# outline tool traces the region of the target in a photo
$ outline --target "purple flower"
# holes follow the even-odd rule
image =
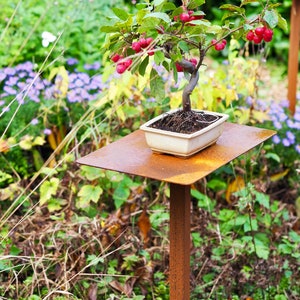
[[[9,86],[4,86],[3,89],[8,95],[13,95],[17,94],[17,91]]]
[[[247,105],[249,105],[249,106],[253,105],[253,98],[251,96],[247,96],[245,100]]]
[[[282,129],[282,124],[279,122],[277,121],[276,120],[273,124],[275,128],[279,130],[280,129]]]
[[[10,110],[9,106],[5,106],[7,107],[3,107],[2,112],[8,112]]]
[[[12,76],[16,74],[16,70],[14,68],[8,67],[6,68],[4,68],[4,73],[8,75],[11,75]]]
[[[96,62],[92,64],[85,64],[84,67],[85,70],[98,70],[100,67],[100,63],[98,62]]]
[[[297,151],[300,155],[300,144],[297,144],[295,147],[296,153]]]
[[[287,139],[291,142],[292,145],[295,141],[295,136],[291,131],[287,131],[286,134]]]
[[[274,135],[272,138],[273,143],[275,144],[279,144],[281,140],[280,139],[278,135]]]
[[[27,62],[17,65],[15,69],[18,71],[25,71],[29,72],[33,70],[34,66],[32,62],[27,61]]]
[[[0,71],[0,82],[4,80],[6,78],[6,74],[4,72]]]
[[[44,131],[43,131],[45,135],[50,135],[52,133],[51,129],[47,128],[45,128]]]
[[[39,119],[36,118],[32,119],[30,123],[33,125],[37,125],[39,121],[37,120]]]
[[[6,82],[7,85],[12,86],[16,85],[19,79],[19,78],[15,76],[11,76],[11,78],[10,76]]]
[[[66,63],[70,66],[78,64],[78,60],[74,58],[70,58],[68,59],[67,59]]]
[[[289,147],[291,145],[290,141],[286,138],[283,138],[282,143],[285,147]]]

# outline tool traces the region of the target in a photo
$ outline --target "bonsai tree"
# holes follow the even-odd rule
[[[168,71],[172,71],[176,80],[179,71],[188,74],[189,80],[183,91],[182,98],[182,109],[187,112],[191,110],[190,95],[196,86],[199,79],[199,69],[204,63],[204,59],[209,50],[213,48],[217,51],[222,51],[226,46],[228,40],[232,37],[256,44],[267,43],[272,40],[274,27],[279,26],[286,29],[286,23],[276,9],[279,4],[268,1],[241,0],[240,6],[225,4],[219,8],[225,12],[222,18],[216,24],[206,19],[205,13],[201,8],[206,0],[182,0],[182,5],[178,7],[171,1],[159,0],[147,1],[135,5],[135,13],[129,13],[123,9],[113,7],[114,17],[109,18],[109,25],[103,26],[102,31],[108,33],[104,49],[109,51],[112,62],[116,64],[116,71],[120,74],[126,71],[137,72],[143,76],[147,65],[153,60],[155,64],[161,65]],[[153,68],[150,73],[150,88],[155,89],[158,85],[159,75]],[[259,13],[248,16],[246,8],[255,2],[260,4],[260,10],[256,8]]]

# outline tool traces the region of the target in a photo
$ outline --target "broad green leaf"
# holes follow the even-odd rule
[[[190,2],[189,0],[188,8],[193,10],[194,9],[204,4],[205,2],[205,0],[191,0]]]
[[[49,181],[45,181],[41,184],[40,189],[40,205],[42,205],[46,203],[52,196],[56,194],[59,185],[59,181],[60,182],[58,178],[52,177]]]
[[[278,17],[277,13],[273,10],[267,10],[264,15],[263,19],[267,22],[270,27],[273,28],[277,26],[278,22]]]
[[[231,4],[223,4],[225,5],[221,5],[220,8],[221,9],[227,10],[232,12],[236,12],[242,14],[246,13],[245,12],[245,9],[235,5]]]
[[[102,26],[100,29],[101,32],[108,33],[118,32],[118,28],[115,26]]]
[[[81,166],[82,174],[87,180],[91,181],[105,176],[104,172],[101,169],[93,167],[87,166]]]
[[[162,3],[166,1],[164,0],[154,0],[153,3],[154,6],[158,6],[162,4]]]
[[[33,142],[33,146],[37,145],[41,146],[44,145],[45,141],[46,140],[42,137],[39,136],[35,138]]]
[[[157,65],[160,65],[165,59],[165,57],[162,51],[156,51],[154,55],[154,60]]]
[[[180,41],[178,44],[178,46],[179,46],[182,51],[183,49],[183,52],[189,52],[189,48],[188,44],[184,41]]]
[[[164,99],[165,97],[165,88],[163,80],[154,68],[153,67],[150,73],[150,86],[151,94],[155,99],[160,100]]]
[[[259,1],[257,0],[242,0],[241,2],[241,6],[246,5],[250,3],[259,3]]]
[[[112,8],[112,9],[115,15],[120,19],[124,21],[126,21],[127,20],[129,16],[127,12],[123,9],[115,7]]]
[[[269,152],[270,153],[266,153],[265,156],[265,157],[269,159],[269,158],[272,159],[277,162],[280,163],[281,159],[279,155],[275,153]]]
[[[31,136],[25,135],[27,136],[22,137],[22,139],[19,144],[20,147],[25,150],[30,150],[32,147],[32,141],[33,137]]]
[[[58,211],[62,209],[62,205],[63,206],[67,204],[67,200],[63,199],[59,199],[53,198],[48,201],[47,207],[50,213],[51,212]]]
[[[268,209],[270,208],[270,205],[269,196],[265,194],[259,192],[255,192],[256,200],[256,202]]]
[[[285,31],[289,30],[288,29],[287,21],[277,12],[276,11],[278,18],[278,27]]]
[[[143,18],[153,18],[160,19],[166,22],[166,23],[170,23],[171,21],[169,17],[166,13],[156,12],[152,12],[154,13],[150,13],[144,16],[146,17]]]
[[[144,59],[139,66],[139,72],[141,76],[144,76],[145,74],[145,72],[149,62],[149,56],[147,55]]]
[[[79,208],[85,208],[89,206],[90,205],[90,201],[92,201],[95,203],[97,203],[98,202],[100,197],[103,192],[102,188],[98,186],[88,185],[84,185],[80,190],[78,193],[79,198],[76,203],[76,206]]]
[[[270,251],[269,246],[269,240],[266,234],[262,233],[257,233],[256,235],[255,233],[254,239],[256,254],[259,258],[268,259]]]

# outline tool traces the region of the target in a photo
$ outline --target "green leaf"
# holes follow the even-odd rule
[[[45,181],[41,184],[40,189],[40,205],[42,205],[46,203],[50,198],[51,200],[52,195],[55,195],[56,193],[60,182],[58,178],[52,178],[48,181]]]
[[[98,186],[88,185],[84,185],[80,190],[78,194],[79,198],[80,199],[76,202],[76,206],[79,208],[84,208],[89,206],[91,200],[92,201],[95,203],[97,203],[98,202],[100,197],[103,192],[102,188]]]
[[[129,16],[127,12],[123,9],[115,7],[112,8],[112,9],[115,15],[120,19],[124,21],[126,21],[127,20]]]
[[[269,240],[266,234],[262,233],[257,233],[256,235],[255,233],[254,239],[256,254],[259,258],[268,259],[269,253],[270,253],[269,244]]]
[[[162,51],[156,51],[154,54],[154,60],[157,65],[160,65],[165,59],[165,57]]]
[[[221,5],[220,8],[221,9],[227,10],[232,12],[236,12],[240,14],[244,14],[245,13],[245,9],[235,5],[231,4],[223,4],[225,5]]]
[[[264,15],[263,19],[267,22],[270,27],[273,28],[277,26],[278,22],[278,17],[277,13],[273,10],[267,10]]]
[[[187,52],[188,53],[189,52],[189,48],[188,44],[184,41],[180,41],[178,44],[179,48],[182,50],[184,51],[182,52]]]
[[[106,33],[111,33],[116,32],[118,31],[116,26],[102,26],[100,29],[101,32]]]
[[[190,2],[189,0],[188,8],[192,10],[204,4],[205,2],[205,0],[191,0]]]
[[[105,176],[104,172],[101,169],[93,167],[87,166],[81,166],[82,175],[88,180],[91,181]]]
[[[265,194],[255,191],[256,201],[258,203],[268,209],[270,208],[270,205],[269,196]]]
[[[254,0],[242,0],[241,2],[241,6],[246,5],[250,3],[257,3],[260,1]]]
[[[144,76],[145,74],[145,72],[149,62],[149,56],[147,55],[144,59],[139,66],[139,72],[141,76]]]
[[[165,88],[163,80],[154,68],[153,67],[150,73],[150,85],[151,95],[157,100],[161,100],[165,98]]]
[[[288,25],[286,20],[276,11],[278,19],[278,27],[285,31],[289,30],[288,29]]]
[[[166,1],[164,0],[154,0],[153,3],[154,6],[158,6],[162,4],[162,3]]]
[[[156,12],[152,12],[154,13],[150,13],[144,16],[146,17],[143,18],[153,18],[160,19],[166,22],[166,23],[170,23],[171,21],[169,17],[166,13]]]

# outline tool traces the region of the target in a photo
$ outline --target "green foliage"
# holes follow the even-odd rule
[[[99,33],[99,26],[105,22],[104,18],[109,12],[112,6],[117,5],[122,6],[124,1],[81,1],[75,0],[42,2],[28,1],[24,2],[15,0],[9,2],[2,0],[0,2],[1,9],[0,26],[1,37],[0,52],[1,60],[0,67],[14,65],[19,62],[27,61],[33,61],[39,64],[44,61],[45,57],[52,51],[50,58],[55,59],[62,55],[68,57],[74,57],[80,60],[81,67],[86,63],[92,63],[100,59],[100,55],[98,50],[106,35]],[[57,37],[57,46],[51,51],[51,46],[45,47],[42,46],[42,32],[50,32]]]

